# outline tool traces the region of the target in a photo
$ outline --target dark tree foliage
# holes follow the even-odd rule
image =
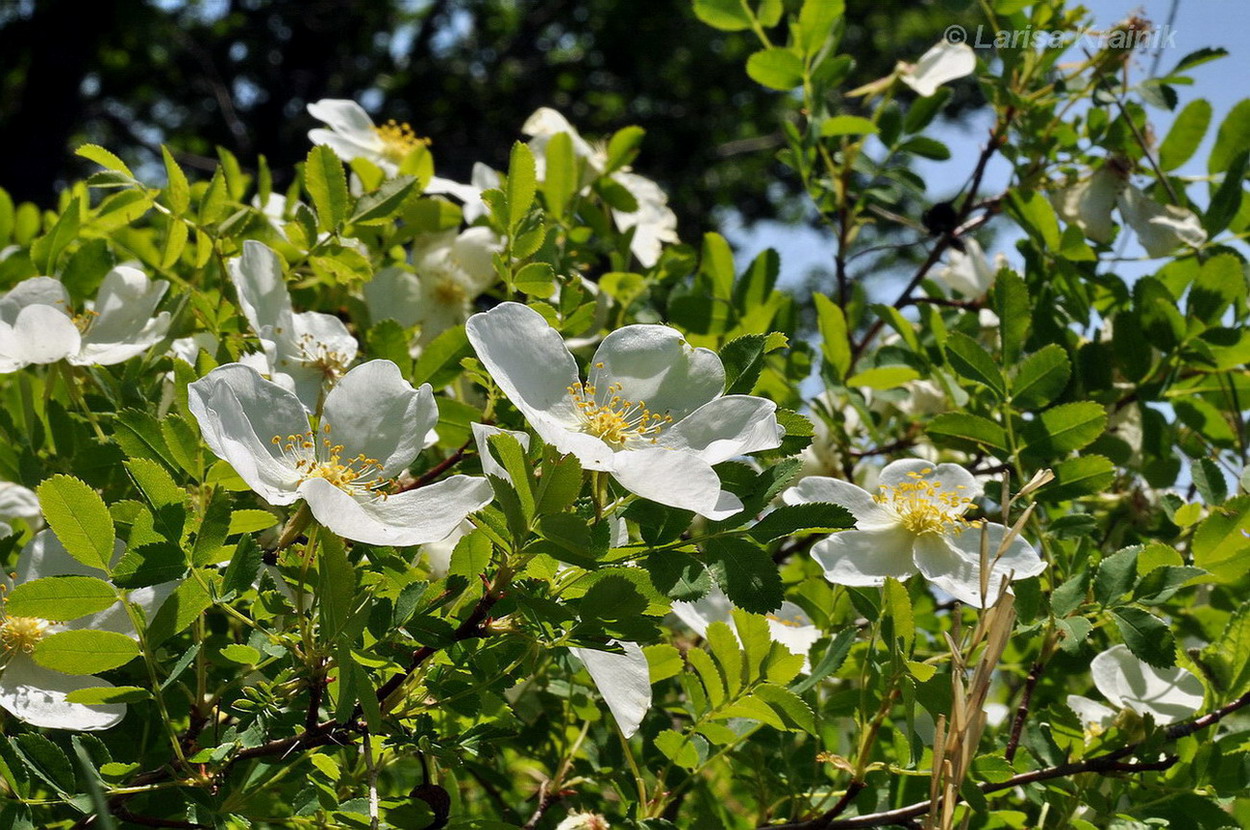
[[[747,54],[758,46],[751,37],[721,34],[695,20],[688,3],[663,0],[168,0],[26,0],[0,8],[0,181],[17,198],[51,206],[60,183],[88,171],[72,148],[86,141],[103,144],[134,164],[159,161],[159,143],[167,143],[186,167],[210,167],[217,144],[230,149],[249,167],[263,153],[277,171],[287,169],[307,153],[306,131],[315,124],[303,108],[321,97],[357,97],[380,120],[409,121],[420,134],[432,136],[440,174],[463,179],[478,159],[500,168],[524,118],[540,105],[559,108],[588,135],[605,135],[626,124],[641,124],[649,133],[637,167],[666,186],[687,236],[702,231],[717,207],[732,207],[748,222],[761,217],[798,217],[804,204],[793,181],[768,193],[758,184],[781,176],[773,161],[783,97],[750,81],[742,69]],[[854,73],[868,81],[889,71],[899,55],[917,56],[937,38],[949,13],[941,3],[849,2],[846,44],[854,54],[871,56]]]

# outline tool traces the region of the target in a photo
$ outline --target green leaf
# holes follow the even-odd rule
[[[604,166],[605,172],[611,172],[623,166],[632,162],[639,152],[645,133],[644,129],[636,125],[629,125],[615,132],[609,141]]]
[[[120,704],[127,704],[140,703],[152,698],[152,693],[147,689],[136,686],[102,686],[77,689],[68,693],[66,697],[67,702],[87,705]]]
[[[1196,99],[1187,104],[1176,117],[1167,135],[1159,147],[1158,161],[1162,171],[1171,171],[1178,168],[1191,158],[1198,148],[1209,126],[1212,114],[1211,104],[1204,99]]]
[[[749,530],[750,536],[762,544],[780,538],[801,533],[808,534],[812,533],[827,534],[840,529],[855,527],[855,519],[843,506],[830,503],[806,503],[778,507],[763,518]]]
[[[910,366],[896,365],[872,367],[859,372],[846,380],[846,386],[867,387],[878,390],[884,390],[898,388],[911,381],[918,379],[921,375]]]
[[[752,79],[766,87],[781,91],[788,91],[801,85],[803,81],[804,66],[801,57],[788,48],[778,47],[771,47],[756,52],[749,57],[746,66],[747,73]]]
[[[108,572],[114,552],[115,528],[107,507],[99,494],[79,479],[66,475],[55,475],[41,483],[36,491],[45,519],[65,549],[82,564]]]
[[[386,180],[375,190],[361,196],[349,221],[353,224],[381,224],[391,221],[399,211],[417,184],[417,180],[414,176],[401,175]]]
[[[18,735],[13,738],[13,745],[21,755],[27,766],[60,793],[77,793],[77,786],[72,766],[68,758],[62,750],[44,735],[31,732]]]
[[[725,394],[750,394],[759,378],[764,367],[766,337],[762,334],[747,334],[736,338],[725,344],[720,353],[726,376],[726,387]]]
[[[1135,656],[1149,664],[1161,668],[1167,668],[1175,665],[1175,642],[1172,634],[1164,622],[1151,614],[1139,608],[1129,606],[1117,609],[1111,613],[1126,644]]]
[[[1230,253],[1221,253],[1203,263],[1190,290],[1187,312],[1210,326],[1219,325],[1219,320],[1232,303],[1245,299],[1247,292],[1242,263],[1239,257]]]
[[[196,579],[188,579],[180,584],[161,606],[149,623],[147,640],[150,647],[155,648],[169,638],[189,627],[212,603],[212,599]]]
[[[1166,565],[1152,570],[1142,577],[1133,591],[1133,600],[1146,605],[1158,605],[1167,601],[1183,588],[1189,587],[1208,574],[1201,569],[1187,566]]]
[[[990,449],[1004,452],[1008,450],[1006,433],[999,425],[983,417],[964,413],[944,413],[933,418],[926,429],[927,434],[955,438],[981,445]]]
[[[1202,650],[1202,663],[1210,670],[1218,684],[1221,698],[1225,700],[1233,700],[1250,691],[1250,660],[1246,659],[1250,651],[1250,599],[1240,605],[1230,617],[1221,635]]]
[[[316,531],[319,572],[317,596],[318,600],[319,620],[324,638],[332,639],[338,636],[345,626],[352,607],[356,586],[356,571],[347,559],[345,545],[342,539],[322,528]]]
[[[191,553],[191,563],[196,566],[215,564],[220,560],[222,546],[230,533],[230,526],[232,518],[231,509],[231,501],[225,491],[217,490],[208,504],[200,523]]]
[[[1030,451],[1050,457],[1063,455],[1069,452],[1081,449],[1096,440],[1105,430],[1107,418],[1104,407],[1096,403],[1085,401],[1061,405],[1042,412],[1026,429],[1026,442]]]
[[[317,212],[319,228],[324,231],[339,228],[347,217],[349,194],[342,162],[328,146],[316,145],[309,151],[304,168],[304,179],[305,187]]]
[[[569,134],[561,132],[551,137],[545,149],[545,173],[542,185],[542,192],[548,210],[557,217],[564,215],[569,202],[578,189],[579,181],[579,172],[576,158],[573,151],[572,140]]]
[[[562,512],[576,500],[581,491],[584,476],[582,467],[575,455],[551,455],[543,462],[542,475],[538,481],[538,497],[536,511],[537,515],[550,515]]]
[[[872,135],[878,133],[878,127],[874,122],[864,117],[847,115],[841,115],[828,118],[821,124],[820,135],[824,137],[831,137],[847,135]]]
[[[176,216],[186,213],[190,206],[190,189],[188,181],[180,166],[166,146],[162,144],[161,149],[168,183],[165,192],[166,198],[169,206]]]
[[[52,227],[46,234],[35,240],[30,249],[30,258],[41,273],[50,274],[58,272],[57,262],[61,254],[72,241],[77,237],[81,221],[81,203],[79,197],[74,197],[69,202]]]
[[[1244,184],[1250,157],[1246,151],[1237,155],[1229,165],[1222,182],[1211,199],[1207,210],[1203,217],[1202,223],[1209,237],[1214,237],[1224,230],[1238,214],[1245,198]]]
[[[514,286],[517,290],[534,297],[545,298],[553,296],[556,290],[556,282],[554,270],[550,264],[545,262],[531,262],[520,269],[515,275]]]
[[[499,432],[489,436],[488,441],[489,449],[508,474],[512,486],[518,498],[524,524],[527,528],[536,514],[536,502],[534,494],[535,484],[534,476],[522,447],[516,437],[506,432]]]
[[[893,629],[890,646],[894,648],[894,640],[898,641],[902,653],[905,657],[910,654],[915,635],[915,625],[911,599],[905,587],[896,578],[887,577],[883,590],[884,611],[886,610]]]
[[[490,564],[493,548],[489,538],[482,531],[476,530],[461,538],[455,545],[450,558],[449,574],[464,576],[473,579],[486,572]]]
[[[799,694],[804,693],[841,668],[847,657],[856,638],[857,630],[853,627],[847,627],[838,632],[832,638],[827,648],[820,655],[818,660],[813,653],[813,666],[807,677],[792,686],[792,690]]]
[[[427,382],[437,389],[443,387],[461,372],[460,361],[473,354],[463,325],[444,330],[425,346],[415,364],[411,381],[415,386]]]
[[[506,188],[508,211],[508,226],[510,231],[515,232],[533,204],[536,188],[536,165],[531,151],[526,144],[519,141],[514,143],[511,153]]]
[[[9,592],[5,604],[5,614],[12,616],[35,617],[53,621],[67,621],[102,611],[118,601],[118,593],[111,585],[95,577],[83,576],[53,576],[32,580],[21,584]]]
[[[1211,514],[1199,524],[1192,540],[1193,564],[1211,573],[1217,582],[1234,583],[1250,571],[1250,541],[1243,532],[1250,530],[1250,496],[1243,495],[1233,498],[1223,505],[1212,509]]]
[[[703,563],[695,557],[683,552],[671,550],[651,553],[644,562],[644,566],[649,573],[655,586],[668,597],[674,600],[690,602],[700,599],[711,589],[711,579]]]
[[[1104,558],[1099,564],[1094,583],[1095,598],[1103,605],[1109,605],[1129,592],[1138,577],[1137,560],[1141,550],[1140,546],[1132,546]]]
[[[124,554],[114,567],[112,577],[113,583],[122,588],[134,589],[156,585],[181,578],[186,572],[188,564],[185,553],[178,545],[165,541],[158,541],[133,547]]]
[[[748,612],[762,614],[770,613],[780,608],[783,598],[783,589],[779,571],[769,554],[752,542],[736,538],[711,538],[703,546],[708,567],[716,581],[734,605]]]
[[[94,162],[107,169],[121,173],[134,180],[134,174],[123,161],[110,151],[96,144],[85,144],[75,149],[75,154]]]
[[[1054,465],[1055,480],[1039,491],[1038,498],[1044,501],[1053,503],[1102,492],[1113,482],[1115,474],[1114,464],[1108,459],[1100,455],[1091,454],[1065,460]]]
[[[1235,158],[1243,152],[1250,151],[1250,99],[1245,99],[1236,104],[1229,112],[1219,127],[1214,145],[1208,158],[1208,172],[1215,174],[1226,171]]]
[[[694,0],[694,11],[697,17],[706,24],[723,31],[742,31],[750,28],[752,24],[752,15],[742,0]]]
[[[845,13],[844,0],[805,0],[800,10],[796,35],[796,43],[805,55],[814,55],[822,49],[832,33],[834,27]]]
[[[32,656],[36,663],[48,669],[74,675],[90,675],[120,667],[140,655],[138,643],[127,635],[111,631],[97,630],[71,630],[50,635],[38,642]]]
[[[1052,343],[1025,358],[1021,363],[1011,384],[1013,404],[1022,409],[1038,409],[1047,405],[1060,395],[1067,386],[1071,373],[1071,364],[1063,347]]]
[[[764,701],[777,713],[790,731],[804,731],[812,735],[816,735],[816,725],[814,716],[810,707],[792,691],[771,683],[765,683],[755,687],[754,696]]]
[[[1002,372],[993,358],[983,347],[970,337],[960,332],[954,332],[949,335],[946,345],[947,356],[951,366],[961,376],[980,383],[991,389],[1002,399],[1006,392]]]
[[[261,661],[261,653],[255,648],[244,644],[232,643],[221,648],[221,656],[230,661],[243,665],[255,665]]]
[[[258,532],[274,526],[278,523],[278,518],[268,511],[257,509],[244,509],[233,511],[230,516],[228,535],[245,534]]]
[[[1216,505],[1222,503],[1228,496],[1227,483],[1223,473],[1217,464],[1210,458],[1205,457],[1193,460],[1191,466],[1191,474],[1194,484],[1206,505]]]
[[[654,745],[668,759],[677,766],[687,770],[694,770],[701,762],[707,753],[707,741],[700,736],[692,734],[687,738],[672,729],[661,731],[654,739]]]
[[[837,379],[843,379],[851,364],[851,350],[845,316],[841,308],[823,294],[814,294],[814,299],[822,341],[822,349],[825,360]]]

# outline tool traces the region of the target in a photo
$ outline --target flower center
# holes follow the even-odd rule
[[[320,478],[353,495],[364,496],[384,496],[383,490],[390,482],[381,476],[382,466],[379,461],[360,454],[350,457],[344,456],[344,445],[332,442],[331,427],[327,422],[322,428],[323,435],[319,437],[310,430],[304,433],[272,437],[271,442],[281,450],[283,456],[301,475],[299,483],[314,478]]]
[[[312,334],[303,334],[296,343],[300,353],[300,360],[303,365],[319,369],[326,379],[334,380],[341,376],[346,370],[349,359],[347,355],[332,348],[323,342],[318,341]]]
[[[654,444],[663,428],[673,421],[672,415],[661,415],[651,412],[643,401],[628,401],[621,396],[622,386],[618,383],[610,384],[602,394],[595,384],[578,382],[567,388],[577,408],[578,416],[584,432],[597,436],[617,449],[632,440],[644,440]],[[594,368],[601,371],[605,364],[597,363]]]
[[[467,293],[463,285],[451,275],[446,273],[436,276],[432,293],[437,303],[450,307],[459,308],[463,306],[467,299]]]
[[[382,152],[383,156],[392,162],[399,163],[403,161],[412,150],[419,146],[427,146],[431,143],[430,139],[417,136],[410,125],[406,123],[401,124],[392,119],[384,125],[373,127],[384,144]]]
[[[8,616],[0,624],[0,647],[6,653],[15,653],[19,651],[29,654],[33,652],[37,643],[43,638],[49,625],[48,621],[34,617]]]
[[[901,525],[909,531],[918,535],[925,533],[941,533],[956,529],[960,530],[972,523],[962,517],[962,513],[972,501],[958,492],[944,491],[941,483],[923,478],[933,470],[927,468],[920,472],[912,472],[907,474],[911,480],[895,486],[882,485],[880,493],[873,499],[893,513]],[[964,486],[958,485],[955,490],[962,490]]]
[[[99,313],[93,310],[85,310],[78,314],[71,315],[71,320],[80,333],[84,335],[92,323]]]

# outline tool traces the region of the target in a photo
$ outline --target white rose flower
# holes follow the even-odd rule
[[[803,672],[810,672],[810,662],[806,659],[816,641],[820,639],[821,633],[801,607],[791,601],[784,601],[778,610],[766,616],[772,640],[781,644],[792,653],[805,657]],[[718,586],[713,585],[706,595],[694,602],[676,601],[672,602],[672,612],[685,624],[701,637],[706,637],[707,628],[714,622],[724,622],[737,635],[731,614],[735,606]]]
[[[1204,690],[1201,681],[1191,673],[1179,667],[1160,669],[1145,663],[1135,657],[1126,645],[1118,644],[1098,654],[1091,662],[1091,673],[1096,687],[1111,705],[1107,706],[1080,695],[1068,695],[1067,704],[1080,718],[1089,737],[1095,737],[1111,725],[1120,709],[1129,709],[1140,715],[1151,715],[1156,725],[1168,725],[1193,715],[1204,702]]]
[[[676,329],[657,325],[630,325],[610,333],[597,348],[587,382],[580,381],[577,364],[560,336],[537,311],[516,303],[505,303],[488,312],[472,316],[466,326],[470,343],[502,391],[519,408],[542,439],[562,453],[573,453],[587,470],[608,472],[627,490],[658,503],[689,510],[716,521],[734,514],[744,506],[736,496],[722,490],[713,465],[747,453],[779,447],[781,434],[774,402],[747,395],[723,396],[724,370],[718,355],[707,349],[690,347]]]
[[[502,248],[501,239],[488,228],[478,226],[458,233],[454,230],[421,236],[414,245],[412,255],[415,273],[394,267],[384,269],[363,287],[364,296],[373,321],[392,318],[405,327],[421,325],[421,342],[427,342],[443,331],[465,322],[473,309],[473,301],[498,281],[492,259]]]
[[[323,99],[307,105],[309,114],[326,124],[329,129],[319,128],[310,131],[307,136],[312,143],[330,147],[341,160],[349,162],[357,158],[363,158],[376,165],[388,176],[396,176],[400,165],[412,150],[429,141],[416,136],[409,124],[399,124],[392,120],[379,128],[363,108],[353,100],[341,99]]]
[[[900,79],[922,97],[931,97],[941,85],[972,74],[976,67],[976,56],[972,48],[966,43],[954,43],[944,38],[924,53],[915,65],[904,65],[899,75]]]
[[[987,607],[997,600],[1003,576],[1015,581],[1040,574],[1046,566],[1031,545],[1018,535],[997,559],[993,558],[1009,532],[1002,524],[966,520],[962,516],[983,488],[969,472],[956,464],[934,464],[920,459],[907,459],[889,463],[879,475],[879,493],[875,496],[852,484],[832,478],[808,477],[782,495],[787,504],[830,502],[846,507],[856,519],[856,529],[833,534],[814,545],[812,555],[821,565],[829,582],[851,586],[881,586],[889,576],[903,581],[919,571],[934,585],[962,602],[978,607]],[[981,532],[987,534],[991,566],[985,598],[981,589]]]
[[[311,311],[294,313],[285,281],[282,257],[262,243],[250,240],[244,242],[242,255],[229,261],[228,268],[243,313],[253,331],[262,342],[271,379],[286,388],[291,389],[310,412],[315,412],[323,397],[325,384],[337,380],[356,357],[358,345],[342,321],[332,315]]]
[[[471,225],[479,218],[487,214],[487,208],[481,197],[484,191],[499,187],[501,180],[499,173],[482,162],[475,162],[471,174],[470,183],[464,184],[448,179],[436,176],[431,178],[424,191],[428,195],[450,195],[462,202],[462,216],[465,223]]]
[[[12,482],[0,481],[0,521],[6,525],[16,519],[25,520],[34,530],[42,526],[42,512],[36,493],[28,488]],[[0,538],[9,535],[9,532],[0,533]]]
[[[95,301],[81,315],[72,315],[68,292],[59,280],[44,276],[24,280],[0,298],[0,373],[14,372],[30,364],[48,364],[63,360],[78,366],[117,364],[141,354],[165,336],[170,320],[168,311],[152,316],[168,286],[165,280],[152,281],[140,270],[127,266],[119,266],[106,273]]]
[[[491,488],[484,478],[457,475],[427,487],[391,495],[387,492],[393,479],[411,464],[438,418],[430,385],[414,390],[391,361],[373,360],[351,369],[327,395],[317,430],[311,428],[306,410],[291,392],[262,378],[255,370],[237,363],[221,366],[188,386],[189,404],[211,451],[231,464],[240,477],[271,505],[281,506],[305,499],[313,517],[335,534],[367,544],[404,546],[435,542],[448,536],[467,516],[492,500]]]
[[[20,720],[33,726],[81,731],[104,730],[117,725],[126,713],[126,704],[87,705],[66,701],[70,693],[81,689],[113,686],[108,681],[89,675],[69,675],[40,666],[32,657],[39,640],[58,632],[83,629],[111,631],[137,637],[130,619],[120,601],[102,611],[66,622],[55,622],[33,617],[0,615],[0,643],[4,664],[0,672],[0,706]],[[69,554],[50,530],[43,530],[21,552],[9,589],[39,578],[54,576],[77,575],[108,578],[104,571],[84,565]],[[128,591],[129,600],[140,607],[149,621],[177,586],[176,581]],[[118,539],[115,549],[115,558],[122,556],[126,545]]]
[[[668,206],[667,196],[654,181],[625,169],[612,172],[609,176],[628,191],[637,203],[637,210],[628,212],[612,209],[614,221],[620,231],[635,228],[630,249],[643,266],[649,268],[655,265],[659,258],[663,244],[679,242],[676,216]],[[575,156],[587,161],[589,169],[596,175],[602,174],[607,162],[606,150],[592,145],[583,138],[564,116],[552,109],[544,107],[534,112],[523,125],[522,132],[532,137],[529,145],[534,155],[539,179],[545,175],[545,149],[551,138],[560,133],[569,134]],[[593,177],[583,183],[583,187],[589,187]]]

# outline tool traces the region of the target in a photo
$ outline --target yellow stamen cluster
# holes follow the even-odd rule
[[[99,313],[93,310],[85,310],[80,313],[75,315],[71,315],[71,320],[80,333],[85,334],[87,330],[99,315]]]
[[[609,444],[619,448],[631,441],[647,441],[653,444],[657,442],[657,436],[673,419],[671,415],[662,415],[651,412],[644,401],[628,401],[621,395],[622,387],[619,383],[610,384],[602,395],[595,384],[578,382],[569,386],[568,391],[574,402],[584,431],[600,438]],[[601,371],[605,365],[599,362],[594,368]]]
[[[450,273],[444,272],[435,275],[431,293],[438,304],[455,308],[461,308],[468,299],[468,294],[463,284]]]
[[[6,653],[13,653],[20,651],[29,654],[33,652],[37,644],[44,636],[49,626],[49,622],[40,618],[19,616],[7,616],[0,623],[0,647]]]
[[[329,380],[334,380],[340,377],[346,370],[349,359],[346,354],[332,349],[325,344],[318,341],[310,334],[304,334],[299,338],[297,345],[301,355],[300,360],[303,365],[316,368]]]
[[[323,435],[319,437],[310,430],[304,433],[285,436],[274,436],[271,440],[287,460],[302,475],[301,482],[314,478],[322,478],[339,488],[355,495],[385,496],[380,491],[390,483],[381,474],[383,465],[377,460],[358,453],[355,457],[344,457],[344,446],[333,442],[330,436],[332,426],[325,424],[322,429]]]
[[[920,471],[906,474],[911,480],[895,486],[882,485],[880,494],[873,498],[893,513],[904,528],[915,534],[946,532],[952,530],[961,530],[972,523],[961,516],[972,500],[958,492],[966,488],[957,484],[954,492],[943,489],[942,483],[924,478],[933,471],[931,467]]]
[[[805,624],[793,618],[783,618],[774,613],[770,613],[766,615],[766,619],[770,621],[776,622],[784,626],[792,628],[799,628],[804,627]]]
[[[384,145],[383,154],[388,160],[398,163],[403,161],[412,150],[419,146],[427,146],[431,143],[430,139],[417,136],[411,126],[405,122],[401,124],[392,119],[382,126],[375,126],[374,129],[382,140]]]

